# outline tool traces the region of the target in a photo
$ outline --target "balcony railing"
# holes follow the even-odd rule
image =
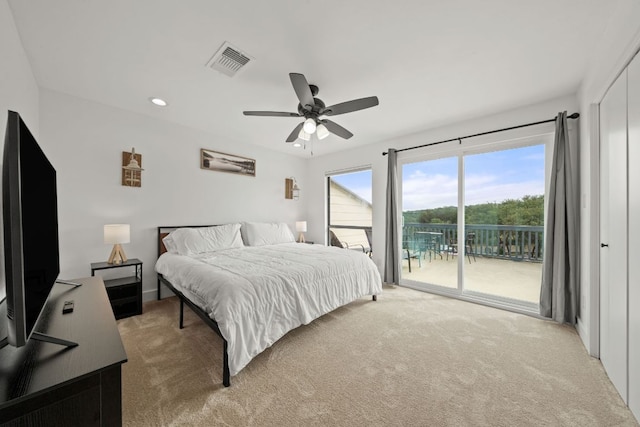
[[[468,224],[465,228],[467,251],[471,251],[475,256],[480,256],[521,261],[543,262],[544,226],[500,225]],[[451,252],[453,248],[457,247],[457,224],[415,223],[405,223],[403,230],[403,241],[420,241],[422,233],[437,233],[438,237],[437,244],[434,248],[440,252]]]
[[[544,226],[501,225],[467,224],[466,229],[466,234],[469,238],[465,242],[471,250],[474,255],[500,259],[506,259],[520,261],[543,262]],[[451,250],[453,246],[457,245],[457,224],[421,223],[405,223],[403,231],[403,242],[412,241],[416,242],[421,240],[420,233],[430,232],[439,234],[436,250],[443,253]],[[349,245],[359,245],[370,246],[364,230],[371,230],[371,226],[333,226],[329,229],[354,230],[358,235],[345,239]]]

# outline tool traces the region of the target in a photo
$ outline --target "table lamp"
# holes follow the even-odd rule
[[[108,262],[110,264],[120,264],[127,261],[127,258],[120,244],[129,243],[130,241],[130,224],[109,224],[104,226],[104,244],[114,244]]]
[[[299,243],[304,243],[305,241],[304,232],[308,231],[307,230],[307,222],[305,221],[297,221],[296,224],[296,229],[299,233],[298,240]]]

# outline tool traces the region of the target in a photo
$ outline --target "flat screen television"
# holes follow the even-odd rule
[[[49,161],[25,123],[17,112],[9,111],[8,115],[4,145],[2,171],[2,203],[4,242],[5,282],[7,321],[7,338],[0,337],[0,347],[9,344],[16,347],[24,346],[30,338],[55,342],[66,345],[74,344],[35,332],[34,328],[59,274],[59,250],[56,171]]]

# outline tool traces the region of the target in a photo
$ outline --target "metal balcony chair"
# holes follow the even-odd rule
[[[411,263],[412,258],[418,260],[419,267],[421,267],[421,254],[419,250],[416,250],[416,245],[415,241],[409,240],[404,240],[402,247],[402,259],[408,261],[408,269],[410,274],[412,270]]]
[[[334,246],[347,249],[360,251],[367,254],[367,249],[364,245],[358,244],[350,244],[344,241],[340,241],[333,231],[330,230],[330,246]]]
[[[477,261],[475,252],[473,248],[474,247],[475,239],[476,236],[474,232],[469,232],[466,236],[466,244],[465,251],[469,259],[470,264],[471,262],[471,256],[473,256],[474,261]]]
[[[467,234],[465,244],[465,252],[467,256],[470,263],[471,263],[471,257],[473,257],[474,261],[477,261],[475,253],[473,249],[473,245],[475,241],[475,233],[471,232]],[[457,240],[450,239],[446,252],[447,254],[447,261],[450,253],[452,257],[458,254],[458,247]]]
[[[366,252],[369,256],[370,258],[372,255],[372,229],[370,228],[366,228],[364,229],[368,243],[369,246],[368,247],[366,250]]]

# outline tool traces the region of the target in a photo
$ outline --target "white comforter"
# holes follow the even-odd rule
[[[358,298],[368,295],[380,294],[382,290],[381,276],[371,258],[360,252],[327,246],[293,243],[275,245],[237,248],[202,254],[190,257],[167,253],[160,256],[156,264],[156,271],[161,274],[216,321],[221,333],[228,343],[229,368],[231,375],[235,375],[248,364],[250,360],[288,332]]]

